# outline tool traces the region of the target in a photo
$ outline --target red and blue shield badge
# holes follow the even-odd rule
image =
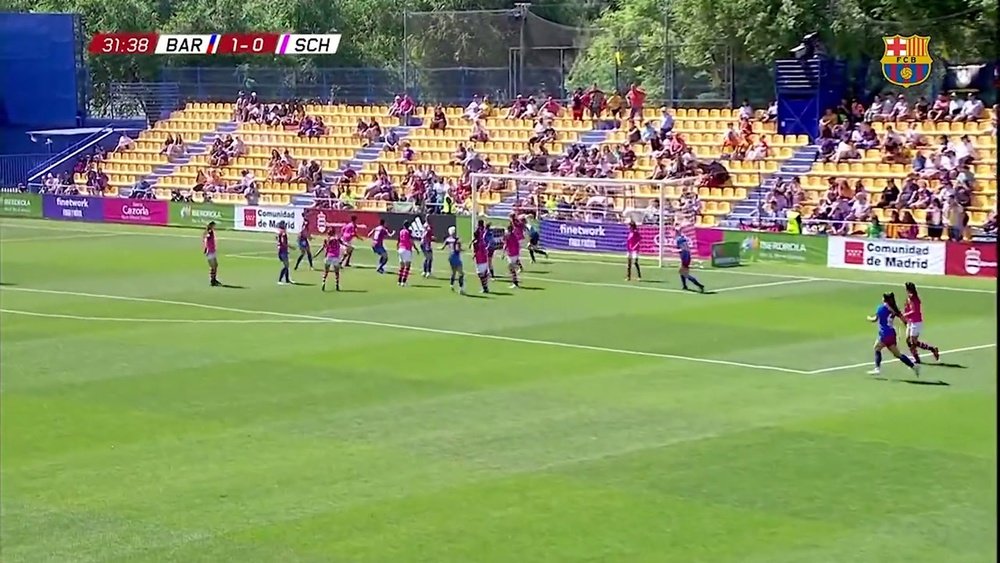
[[[881,60],[882,71],[887,81],[894,85],[907,88],[921,84],[929,78],[933,61],[930,55],[929,47],[930,37],[913,35],[908,37],[895,35],[883,38],[885,50]]]

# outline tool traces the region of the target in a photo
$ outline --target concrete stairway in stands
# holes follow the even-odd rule
[[[183,157],[154,168],[149,175],[143,179],[151,185],[154,188],[160,179],[170,175],[180,167],[190,163],[193,157],[204,154],[210,149],[215,140],[225,135],[235,133],[239,127],[238,123],[230,121],[218,124],[214,130],[204,134],[197,141],[186,143],[187,154]]]
[[[777,172],[770,174],[763,178],[760,186],[749,191],[747,197],[733,205],[731,213],[720,222],[721,227],[738,227],[741,221],[752,221],[758,217],[760,207],[763,205],[771,191],[780,183],[807,173],[812,169],[818,148],[814,145],[806,145],[795,150],[792,156],[781,162]]]

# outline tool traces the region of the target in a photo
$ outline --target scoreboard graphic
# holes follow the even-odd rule
[[[201,34],[191,35],[144,33],[99,33],[92,38],[88,51],[93,54],[162,55],[208,55],[249,54],[272,55],[331,55],[337,53],[341,39],[341,34],[280,34],[270,33],[248,34]]]

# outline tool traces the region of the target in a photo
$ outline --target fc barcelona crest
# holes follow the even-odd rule
[[[929,78],[933,61],[930,55],[929,47],[930,37],[913,35],[908,37],[896,35],[883,38],[885,50],[880,62],[882,67],[883,74],[887,81],[894,85],[907,88],[921,84]]]

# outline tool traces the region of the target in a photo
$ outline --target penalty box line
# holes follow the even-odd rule
[[[58,290],[15,287],[1,287],[2,292],[6,291],[68,296],[130,302],[192,307],[210,310],[307,320],[418,332],[542,346],[680,361],[800,375],[808,375],[807,371],[785,367],[746,363],[717,359],[596,346],[556,341],[540,340],[481,333],[476,333],[403,324],[270,311],[227,307],[195,302]]]
[[[785,280],[818,281],[833,283],[887,287],[893,285],[893,282],[810,276],[761,272],[747,272],[743,268],[727,269],[714,268],[706,271],[715,274],[724,274]],[[143,236],[169,238],[200,238],[201,234],[186,234],[178,232],[168,233],[164,232],[98,229],[85,229],[69,227],[58,228],[53,226],[33,224],[30,228],[40,230],[55,230],[67,232],[96,233],[106,233],[126,236]],[[948,286],[927,285],[921,284],[920,289],[965,293],[996,295],[996,290]],[[591,265],[601,265],[622,267],[623,263],[595,259],[581,260],[550,258],[549,261],[556,263]],[[222,236],[219,240],[265,244],[273,244],[273,241],[264,239],[233,236]],[[21,228],[19,224],[0,223],[0,228]],[[575,253],[563,251],[552,251],[558,255],[576,255]],[[0,238],[0,243],[5,242]]]

